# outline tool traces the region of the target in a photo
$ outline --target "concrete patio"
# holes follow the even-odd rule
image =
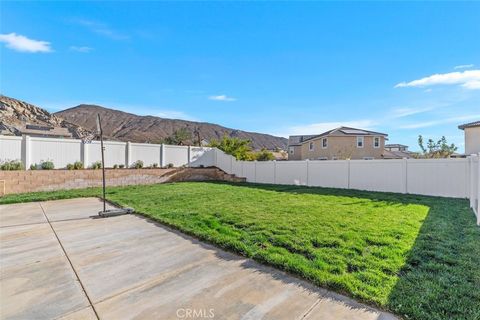
[[[203,243],[139,216],[129,215],[107,218],[97,218],[96,214],[101,208],[101,203],[96,197],[0,206],[0,319],[221,319],[396,319],[392,315],[363,305],[343,296],[318,288],[284,273]]]

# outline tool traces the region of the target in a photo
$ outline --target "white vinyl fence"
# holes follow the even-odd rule
[[[188,146],[182,146],[104,141],[106,167],[122,164],[129,168],[138,160],[143,161],[145,166],[157,165],[164,166],[171,164],[176,167],[183,166],[215,166],[230,174],[246,178],[247,182],[259,183],[314,186],[416,194],[460,198],[468,198],[480,225],[480,163],[478,154],[466,158],[452,159],[416,159],[382,160],[280,161],[239,161],[217,149]],[[22,137],[0,136],[0,160],[21,160],[27,169],[33,164],[48,160],[53,161],[56,168],[63,168],[69,163],[81,160],[86,168],[95,162],[101,160],[100,144],[97,140],[89,144],[83,144],[80,140],[31,137],[26,136]]]
[[[26,136],[22,137],[0,136],[0,161],[15,160],[22,161],[27,171],[31,164],[38,164],[44,161],[52,161],[57,169],[65,168],[69,164],[79,161],[83,162],[85,168],[89,167],[94,163],[101,160],[101,150],[100,141],[93,141],[85,145],[81,140],[71,139],[62,139]],[[165,166],[171,164],[176,167],[185,166],[214,166],[214,150],[210,148],[139,143],[104,141],[105,155],[105,166],[110,168],[116,165],[122,165],[126,167],[132,167],[137,160],[143,161],[145,167],[154,165]]]

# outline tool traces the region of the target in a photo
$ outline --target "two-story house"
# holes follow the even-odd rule
[[[467,155],[480,153],[480,121],[476,121],[458,126],[458,128],[464,131],[465,141],[465,154]]]
[[[348,159],[381,159],[384,151],[385,142],[387,139],[388,134],[366,130],[347,127],[341,127],[316,135],[289,136],[288,160],[325,160]]]

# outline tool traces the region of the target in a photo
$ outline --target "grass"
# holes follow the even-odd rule
[[[302,277],[321,287],[325,287],[388,310],[409,319],[480,319],[480,229],[475,224],[473,215],[466,200],[333,189],[266,185],[186,182],[182,183],[109,188],[107,198],[121,205],[132,207],[144,215],[219,246]],[[8,203],[81,197],[101,194],[99,189],[76,190],[6,196],[0,199],[0,203]]]

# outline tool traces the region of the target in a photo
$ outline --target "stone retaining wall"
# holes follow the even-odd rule
[[[0,171],[0,195],[42,191],[47,191],[73,189],[77,189],[91,187],[98,187],[102,185],[102,170],[40,170],[34,171],[30,170],[28,171]],[[238,179],[216,168],[174,168],[170,169],[106,169],[106,185],[108,186],[142,185],[178,181],[195,181],[212,180],[237,181]]]

